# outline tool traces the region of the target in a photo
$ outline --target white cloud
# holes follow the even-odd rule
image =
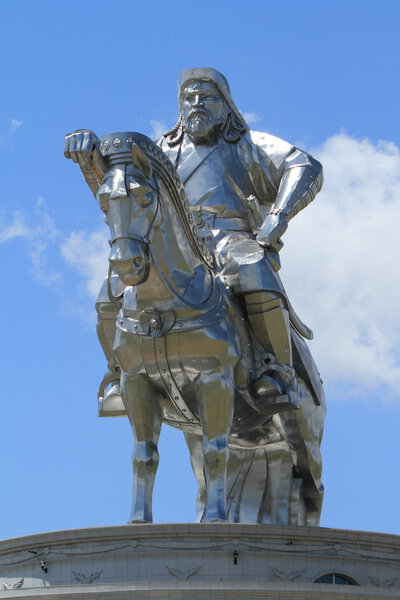
[[[158,140],[167,130],[167,127],[164,122],[153,119],[150,122],[152,129],[151,133],[150,133],[149,137],[154,140]]]
[[[8,223],[0,222],[0,243],[3,243],[12,240],[16,238],[27,238],[29,235],[29,229],[26,220],[25,214],[20,211],[15,211],[11,217],[10,222]]]
[[[323,163],[325,178],[324,188],[313,203],[293,219],[284,238],[285,246],[281,254],[283,266],[282,277],[294,306],[300,315],[315,330],[315,341],[310,344],[324,378],[339,384],[356,386],[360,392],[377,388],[393,397],[397,394],[400,384],[400,284],[398,274],[400,259],[400,242],[397,228],[400,221],[400,150],[395,144],[382,141],[374,143],[366,139],[359,141],[342,132],[330,138],[320,147],[311,150],[312,154]]]
[[[95,299],[100,289],[102,283],[107,273],[109,248],[107,242],[108,238],[106,228],[91,233],[80,231],[71,233],[61,246],[61,255],[69,265],[75,268],[86,280],[86,288],[91,297]]]
[[[10,121],[10,131],[12,135],[21,125],[23,125],[23,121],[18,120],[13,118],[11,118]]]
[[[61,279],[60,271],[54,269],[48,254],[49,247],[57,242],[61,235],[47,209],[45,202],[43,198],[39,198],[36,203],[34,214],[35,223],[29,231],[28,239],[30,247],[29,254],[32,263],[33,273],[34,277],[46,285],[52,284]]]
[[[252,112],[240,111],[245,120],[248,124],[252,124],[257,122],[260,121],[261,117],[254,112]]]
[[[19,127],[23,125],[23,121],[18,120],[10,117],[9,122],[9,127],[8,132],[2,135],[0,135],[0,144],[6,145]]]
[[[59,271],[54,269],[49,260],[48,255],[48,250],[50,246],[56,242],[60,235],[53,219],[48,212],[43,198],[39,198],[36,202],[33,214],[29,214],[22,211],[16,211],[8,217],[8,222],[3,213],[0,223],[0,243],[6,243],[20,237],[26,241],[28,248],[28,254],[31,260],[33,277],[45,284],[49,284],[59,280],[60,276]]]
[[[62,267],[55,267],[57,260],[60,255],[68,265],[72,266],[86,281],[85,285],[86,291],[92,298],[96,297],[107,271],[108,259],[108,249],[106,228],[92,232],[72,232],[67,235],[59,230],[53,218],[49,213],[43,198],[38,198],[32,211],[18,211],[8,214],[4,211],[0,213],[0,244],[6,244],[18,239],[24,240],[31,263],[31,275],[45,285],[63,281],[66,277],[61,277]]]

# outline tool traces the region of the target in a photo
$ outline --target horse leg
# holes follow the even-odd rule
[[[233,373],[230,365],[222,372],[201,372],[196,381],[196,393],[203,435],[202,445],[207,496],[206,506],[201,522],[227,521],[226,495],[226,487],[228,452],[228,439],[232,423],[234,403],[234,390]]]
[[[122,373],[121,384],[123,400],[132,429],[134,438],[134,448],[132,456],[133,478],[133,491],[132,508],[129,523],[152,522],[152,497],[154,482],[159,460],[157,445],[161,428],[163,412],[163,398],[151,385],[145,376],[132,376]]]
[[[206,506],[207,496],[206,482],[204,476],[202,437],[203,436],[190,433],[185,433],[185,438],[190,454],[190,458],[192,469],[196,478],[198,486],[198,494],[196,500],[196,522],[201,522]]]

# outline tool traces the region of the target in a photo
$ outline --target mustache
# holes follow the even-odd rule
[[[210,115],[209,111],[207,109],[203,108],[199,108],[193,110],[189,113],[188,118],[192,118],[197,116],[202,115],[209,117]]]

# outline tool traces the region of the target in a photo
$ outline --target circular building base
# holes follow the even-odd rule
[[[226,524],[156,524],[68,530],[26,536],[0,542],[0,598],[71,599],[75,600],[94,599],[99,600],[146,599],[153,598],[170,600],[239,598],[298,599],[349,599],[376,600],[400,597],[400,536],[323,528]]]

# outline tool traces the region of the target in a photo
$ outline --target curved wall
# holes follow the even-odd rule
[[[364,532],[318,528],[220,524],[170,524],[166,525],[137,525],[57,531],[0,541],[0,598],[75,599],[93,598],[109,600],[156,598],[160,599],[203,598],[209,600],[225,598],[314,599],[346,599],[379,600],[385,598],[400,598],[400,536]],[[318,577],[330,573],[336,573],[355,581],[360,585],[340,585],[313,583]]]

